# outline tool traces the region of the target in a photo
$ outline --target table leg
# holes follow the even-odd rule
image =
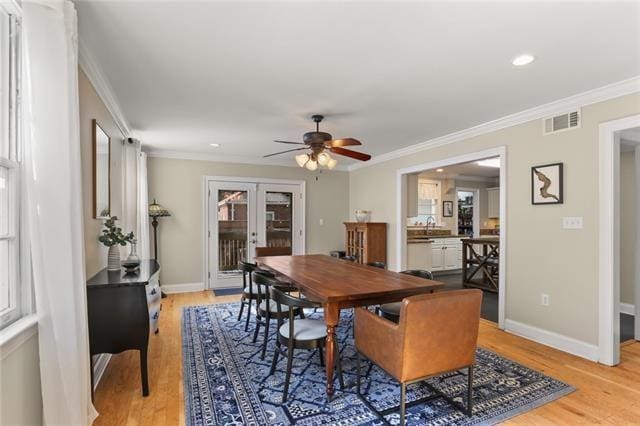
[[[329,402],[334,394],[334,387],[333,380],[336,351],[336,338],[335,331],[338,324],[340,313],[338,306],[331,304],[327,304],[324,308],[325,321],[327,328],[326,351],[325,353],[326,357],[325,363],[326,375],[326,391]]]

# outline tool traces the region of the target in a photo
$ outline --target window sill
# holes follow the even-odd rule
[[[1,330],[0,331],[0,360],[4,359],[17,349],[30,338],[37,333],[38,318],[36,314],[31,314],[22,318]]]

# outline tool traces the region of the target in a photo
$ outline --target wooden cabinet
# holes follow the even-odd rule
[[[345,222],[346,232],[345,252],[347,256],[352,256],[356,257],[358,263],[382,262],[386,264],[386,223],[374,222],[359,223],[357,222]]]
[[[487,188],[488,211],[487,218],[500,218],[500,188],[498,187],[496,188]]]
[[[161,293],[158,278],[161,266],[154,260],[146,260],[141,263],[139,272],[127,275],[124,271],[111,272],[104,269],[87,281],[87,304],[90,356],[105,353],[115,354],[132,349],[140,350],[140,358],[143,396],[147,396],[149,392],[147,369],[147,353],[150,335],[158,332],[158,325],[161,303]],[[90,369],[93,375],[93,364]]]

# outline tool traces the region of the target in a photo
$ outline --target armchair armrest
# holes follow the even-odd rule
[[[369,311],[365,308],[355,308],[355,345],[357,350],[379,366],[396,379],[399,379],[402,371],[403,334],[400,331],[398,325],[379,316]]]

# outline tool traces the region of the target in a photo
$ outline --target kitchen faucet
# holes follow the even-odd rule
[[[426,223],[426,234],[428,237],[429,228],[429,224],[432,223],[433,225],[434,230],[435,228],[436,222],[433,216],[428,216]]]

